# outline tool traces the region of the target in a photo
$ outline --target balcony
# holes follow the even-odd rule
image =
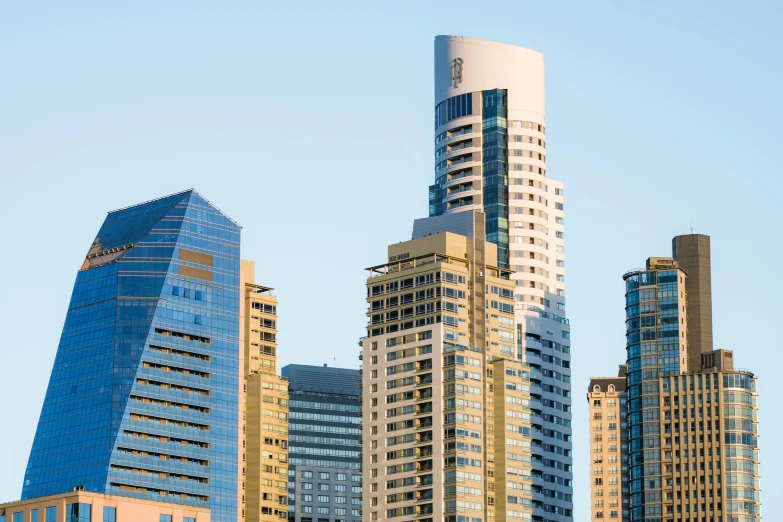
[[[419,464],[416,468],[415,472],[417,473],[432,472],[433,470],[433,466],[431,460],[429,463],[425,462],[419,463]]]

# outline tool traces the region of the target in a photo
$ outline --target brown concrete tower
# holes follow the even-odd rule
[[[710,248],[710,237],[702,234],[688,234],[674,237],[672,241],[672,255],[679,265],[687,274],[686,286],[688,313],[688,345],[689,367],[698,368],[701,362],[701,354],[711,352],[713,348],[712,322],[711,275]]]

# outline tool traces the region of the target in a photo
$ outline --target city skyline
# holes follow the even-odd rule
[[[246,227],[243,232],[250,231],[257,238],[268,236],[265,241],[257,240],[256,252],[243,253],[243,257],[256,259],[259,264],[259,280],[279,289],[281,300],[285,307],[293,306],[298,309],[305,305],[308,292],[327,293],[333,288],[329,281],[322,281],[314,270],[306,277],[301,276],[315,261],[291,249],[279,229],[284,228],[287,234],[298,235],[314,248],[326,250],[335,239],[348,245],[349,263],[343,257],[330,279],[339,279],[344,287],[361,287],[355,283],[362,280],[361,268],[373,264],[372,250],[391,241],[406,238],[412,219],[426,215],[426,186],[431,183],[431,127],[417,123],[416,138],[409,140],[414,153],[411,159],[413,166],[402,165],[406,171],[404,180],[392,176],[392,171],[380,166],[379,173],[388,172],[386,178],[401,186],[390,187],[390,193],[379,192],[376,183],[366,183],[367,171],[346,174],[355,186],[347,196],[326,186],[321,197],[335,198],[349,207],[356,202],[353,212],[334,208],[314,195],[301,193],[308,217],[289,220],[290,227],[279,227],[291,214],[278,214],[283,208],[274,202],[265,210],[263,205],[244,206],[223,183],[226,179],[235,179],[256,190],[259,199],[281,199],[277,194],[297,194],[284,188],[292,189],[297,186],[274,181],[269,191],[252,178],[266,179],[267,175],[257,161],[251,162],[254,175],[249,177],[247,169],[239,169],[242,173],[237,177],[233,174],[223,174],[221,182],[209,179],[206,170],[219,171],[214,160],[203,165],[202,170],[178,179],[179,165],[191,167],[190,160],[183,160],[184,149],[177,149],[177,160],[156,167],[137,158],[125,165],[87,163],[76,149],[72,153],[83,160],[75,161],[60,150],[56,155],[66,167],[90,174],[91,178],[101,181],[82,195],[71,189],[65,181],[54,176],[58,169],[58,164],[34,160],[25,169],[18,153],[6,155],[0,166],[5,172],[18,172],[28,175],[48,170],[50,177],[40,178],[51,182],[38,194],[43,206],[61,212],[46,225],[51,237],[48,247],[57,252],[57,262],[44,265],[37,259],[27,260],[33,264],[27,267],[18,259],[4,259],[5,266],[15,273],[30,268],[46,276],[37,281],[30,281],[31,288],[24,290],[17,282],[10,286],[3,301],[3,310],[9,324],[19,324],[28,332],[32,324],[28,317],[33,297],[46,291],[47,320],[35,327],[36,337],[24,336],[14,330],[9,333],[12,344],[22,349],[2,355],[2,368],[21,368],[26,375],[24,382],[16,382],[14,376],[0,389],[6,396],[23,386],[27,391],[19,404],[3,404],[3,416],[19,419],[19,426],[5,436],[21,455],[27,453],[23,446],[32,442],[32,433],[42,400],[49,368],[54,359],[53,355],[57,337],[65,315],[67,296],[75,267],[67,260],[79,258],[77,252],[94,229],[96,220],[108,208],[115,208],[175,192],[193,184]],[[612,154],[589,154],[592,131],[578,138],[579,126],[569,122],[584,121],[585,112],[566,113],[569,106],[563,80],[564,54],[546,48],[553,43],[535,45],[536,34],[523,38],[501,31],[496,35],[491,31],[469,31],[465,28],[465,34],[541,50],[547,59],[547,87],[549,96],[549,128],[553,129],[552,141],[548,144],[553,160],[549,167],[554,177],[565,182],[569,204],[565,219],[570,219],[568,232],[569,258],[569,318],[574,321],[574,344],[576,351],[575,360],[585,362],[585,366],[574,370],[574,388],[581,390],[588,374],[601,374],[607,371],[606,363],[601,371],[594,361],[612,356],[609,367],[622,361],[615,356],[623,342],[622,327],[617,319],[622,316],[622,307],[607,289],[609,285],[616,285],[617,266],[622,271],[635,264],[636,260],[658,250],[672,234],[687,232],[693,219],[696,231],[709,234],[713,239],[713,285],[716,295],[732,295],[741,300],[770,299],[766,294],[773,293],[779,284],[776,280],[769,286],[761,278],[762,272],[752,273],[747,283],[738,289],[733,280],[734,269],[749,255],[760,267],[774,266],[775,245],[765,238],[770,235],[759,229],[746,230],[726,215],[726,206],[710,206],[706,201],[727,198],[733,193],[724,183],[710,183],[722,165],[738,161],[725,155],[708,158],[706,154],[696,154],[703,164],[703,173],[691,159],[680,164],[689,172],[677,171],[681,189],[673,193],[654,186],[675,175],[666,173],[664,165],[652,170],[644,164],[649,162],[643,154],[632,158],[628,149],[618,150],[630,137],[620,135],[616,123],[622,120],[619,112],[612,112]],[[316,364],[327,363],[347,367],[356,367],[355,339],[362,326],[354,317],[362,318],[362,312],[356,315],[355,295],[345,301],[346,316],[353,322],[337,332],[338,342],[324,350],[313,351],[292,333],[284,333],[290,348],[281,357],[281,364],[314,360]],[[715,346],[733,349],[742,354],[743,366],[754,368],[759,374],[759,387],[765,386],[764,369],[774,364],[764,364],[762,357],[776,357],[759,337],[740,341],[740,335],[745,333],[730,303],[717,301],[714,305],[715,329]],[[748,169],[743,176],[754,187],[763,188],[757,208],[762,222],[774,224],[778,215],[773,206],[764,203],[780,181],[765,178],[753,165],[760,161],[758,149],[770,136],[755,141]],[[8,219],[21,208],[17,205],[32,202],[26,192],[34,186],[23,178],[2,181],[4,185],[19,195],[16,202],[10,202],[2,214]],[[584,450],[577,436],[575,445],[577,453],[575,461],[576,521],[580,520],[580,510],[585,504],[579,492],[587,489],[587,471],[579,456]],[[122,182],[120,191],[105,183],[103,177],[116,172],[125,176],[140,167],[147,172],[139,173],[139,181],[156,174],[158,185],[153,190],[140,183]],[[7,489],[0,483],[0,491],[10,491],[3,500],[11,500],[18,495],[19,459],[10,451],[3,449],[0,458],[7,459],[12,470]],[[406,93],[417,98],[417,109],[410,113],[418,123],[417,111],[428,112],[432,102],[427,85],[406,86]],[[405,61],[416,56],[411,48],[405,47],[396,53],[390,48],[385,48],[385,56],[396,57],[395,74],[403,74]],[[351,233],[346,237],[332,235],[332,242],[319,237],[327,233],[319,224],[330,225],[347,224]],[[776,429],[764,392],[760,391],[762,416],[766,422],[762,424],[762,433]],[[429,59],[418,61],[412,59],[412,69],[417,71],[404,76],[422,76],[428,81]],[[13,229],[9,240],[25,249],[32,244],[28,234]],[[421,54],[430,54],[432,36],[443,31],[429,30],[428,40],[413,38]],[[679,123],[684,123],[689,137],[700,132],[708,137],[714,129],[697,129],[694,122],[683,116]],[[615,241],[623,246],[603,252],[602,245],[595,242],[597,229],[606,234],[611,246]],[[580,400],[575,400],[575,433],[580,434],[580,419],[585,419],[586,409]],[[649,190],[650,201],[637,201],[631,206],[625,199],[640,189]],[[379,154],[385,149],[384,141],[365,136],[364,145]],[[764,469],[771,469],[778,457],[772,448],[764,447]],[[717,113],[706,112],[708,107],[697,102],[688,114],[695,119],[699,111],[716,118]],[[683,191],[697,194],[698,205],[685,209]],[[616,223],[600,219],[610,216],[599,206],[610,201],[617,219]],[[766,496],[764,509],[767,516],[774,516],[776,499]],[[762,317],[773,317],[777,305],[771,301],[759,311]],[[683,159],[678,151],[684,146],[677,140],[669,144],[678,163]],[[366,218],[367,223],[353,223],[349,215],[358,210]],[[373,230],[374,247],[350,236],[368,238],[371,222]],[[286,332],[284,321],[290,321],[288,332],[296,331],[294,318],[281,319],[281,331]],[[402,207],[388,203],[386,198],[399,201],[401,195],[411,201]],[[374,69],[371,75],[373,82],[383,82],[386,74]],[[87,174],[76,174],[72,179],[76,185],[83,185]],[[328,214],[333,208],[334,214],[314,219],[310,216],[319,209]],[[400,117],[390,114],[389,124],[403,127]],[[652,136],[631,125],[642,140],[649,140]],[[280,255],[263,254],[262,244],[267,248],[271,245]],[[228,160],[228,171],[239,166],[236,157]],[[745,126],[751,136],[758,132],[757,127],[749,123]],[[774,485],[774,477],[765,472],[765,485]],[[740,349],[743,342],[759,348],[749,351]],[[673,96],[673,92],[665,87],[658,97]],[[89,135],[93,130],[80,126],[85,123],[76,120],[76,125]],[[697,150],[712,150],[702,142],[696,142]],[[271,134],[262,140],[270,146],[275,138]],[[306,281],[308,286],[289,284],[297,279]],[[363,104],[376,97],[360,94]],[[662,201],[668,201],[665,216],[660,211]],[[192,149],[195,157],[203,155],[205,150]],[[99,158],[106,158],[107,151],[95,151]],[[37,216],[29,215],[30,223],[39,224]],[[743,242],[744,253],[736,251],[738,242]],[[43,150],[59,150],[48,142]],[[707,97],[721,91],[713,86]],[[320,176],[306,179],[326,183]],[[20,144],[23,136],[15,136],[13,143]],[[590,187],[597,180],[602,190]],[[361,193],[368,201],[357,202]],[[638,77],[630,74],[630,85]],[[606,297],[596,295],[596,291],[606,293]],[[559,98],[557,102],[552,101],[552,93]],[[250,143],[242,143],[241,148],[250,147]],[[177,137],[168,136],[176,145]],[[150,148],[155,140],[144,143]],[[626,178],[616,175],[623,170]],[[11,111],[12,123],[17,114]],[[329,84],[339,80],[330,77]],[[274,278],[279,273],[283,282]],[[542,35],[538,35],[543,42],[548,41]],[[600,128],[592,123],[589,129]],[[692,150],[693,143],[689,142],[688,150]],[[581,95],[577,93],[573,97],[579,100]],[[748,138],[738,137],[739,143]],[[613,98],[605,92],[606,100]],[[660,51],[666,55],[668,47]],[[324,324],[317,318],[315,324]],[[595,177],[597,173],[608,177]],[[630,116],[626,122],[633,124]],[[71,243],[80,247],[72,249]]]

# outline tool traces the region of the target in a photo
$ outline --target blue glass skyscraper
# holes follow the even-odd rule
[[[238,361],[240,227],[198,193],[191,190],[109,213],[87,254],[77,277],[24,479],[22,500],[81,489],[96,492],[210,508],[212,522],[235,522],[237,513]]]

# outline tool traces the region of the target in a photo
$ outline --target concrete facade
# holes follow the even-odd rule
[[[622,522],[628,521],[628,479],[627,472],[628,446],[626,414],[627,414],[626,367],[622,365],[617,377],[601,377],[591,379],[587,393],[590,421],[590,477],[591,521],[595,522],[607,519]]]
[[[688,351],[691,366],[698,368],[700,363],[700,356],[713,350],[712,319],[711,268],[710,241],[710,236],[697,234],[675,236],[672,241],[672,257],[688,275],[686,286],[688,304],[689,326],[688,330],[689,342]]]
[[[478,210],[486,215],[486,240],[499,246],[497,266],[513,270],[515,320],[519,341],[519,358],[530,366],[534,432],[533,519],[538,522],[568,521],[573,518],[570,325],[566,317],[564,196],[563,184],[547,176],[544,71],[544,58],[539,52],[504,44],[454,36],[438,36],[435,40],[435,78],[434,183],[430,188],[430,216],[443,216]],[[424,229],[414,227],[414,236]]]
[[[13,502],[0,505],[0,522],[48,522],[67,522],[71,520],[89,520],[93,522],[161,522],[168,514],[170,522],[210,522],[210,509],[174,504],[82,491],[74,492]],[[79,510],[77,519],[69,516],[75,504]],[[108,512],[104,508],[108,508],[112,512]]]
[[[723,520],[729,522],[757,522],[761,520],[760,479],[758,441],[758,415],[755,376],[746,370],[704,368],[685,375],[673,375],[660,378],[661,399],[659,403],[659,428],[662,435],[661,448],[662,517],[663,522],[689,522],[699,520]]]
[[[239,465],[242,472],[242,517],[249,522],[269,522],[287,519],[288,427],[288,382],[277,376],[277,300],[272,294],[272,288],[254,284],[254,266],[252,262],[243,260],[241,264],[242,291],[240,339],[243,350],[244,382],[240,413],[243,420],[242,460]]]
[[[476,212],[471,237],[443,232],[389,246],[387,263],[371,268],[367,286],[368,318],[367,337],[362,340],[362,390],[363,412],[362,462],[363,478],[363,521],[394,519],[456,522],[460,520],[532,520],[530,370],[518,359],[513,314],[513,287],[509,271],[497,267],[497,247],[484,240],[484,215]]]

